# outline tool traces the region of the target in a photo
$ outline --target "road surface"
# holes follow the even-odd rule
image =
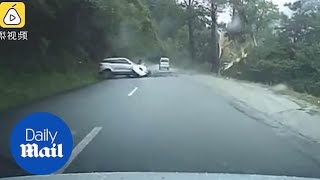
[[[291,137],[279,135],[269,127],[241,113],[231,106],[229,100],[219,95],[212,89],[198,82],[193,81],[186,75],[175,73],[174,74],[147,78],[122,78],[103,81],[94,85],[77,90],[67,92],[6,113],[1,115],[0,158],[0,177],[28,174],[16,165],[9,152],[9,140],[11,131],[16,123],[23,117],[33,112],[49,112],[57,115],[66,121],[73,133],[75,148],[86,140],[89,144],[80,148],[78,153],[72,162],[68,166],[61,170],[61,173],[106,172],[125,172],[129,171],[150,172],[196,172],[253,174],[299,176],[308,177],[320,177],[320,163],[309,154],[304,154],[291,144]],[[94,137],[90,139],[85,138],[90,134]]]

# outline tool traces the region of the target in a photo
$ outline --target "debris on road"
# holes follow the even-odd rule
[[[133,71],[138,75],[141,77],[148,75],[148,71],[149,72],[147,68],[145,68],[147,67],[143,65],[139,65],[137,64],[133,66]]]

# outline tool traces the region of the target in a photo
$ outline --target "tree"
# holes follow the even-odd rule
[[[208,11],[209,11],[211,20],[210,26],[211,28],[211,53],[212,65],[211,70],[212,72],[219,73],[219,71],[221,64],[219,53],[219,46],[217,34],[217,16],[219,12],[223,12],[221,8],[223,8],[226,2],[222,0],[208,0],[208,5],[206,6],[210,7]]]
[[[97,0],[93,1],[83,0],[74,0],[64,1],[52,0],[48,1],[42,0],[36,0],[29,2],[26,10],[28,18],[26,28],[29,33],[29,41],[21,42],[0,43],[0,52],[4,58],[0,60],[1,65],[21,72],[33,72],[37,71],[48,72],[52,71],[65,72],[77,67],[77,62],[80,60],[89,63],[95,63],[108,56],[126,56],[131,57],[143,56],[151,52],[157,52],[162,50],[161,41],[149,11],[145,4],[140,0]],[[17,51],[21,53],[11,53]],[[25,59],[22,63],[21,58]]]
[[[320,21],[320,12],[315,1],[298,1],[292,4],[288,4],[289,8],[294,12],[290,18],[284,15],[278,15],[276,8],[268,2],[256,1],[260,3],[254,5],[260,8],[257,9],[249,4],[247,4],[246,15],[247,22],[246,26],[251,24],[255,25],[253,31],[247,28],[246,32],[250,34],[255,33],[258,43],[249,49],[247,58],[234,66],[229,70],[228,74],[241,78],[268,83],[286,83],[298,91],[308,93],[319,96],[320,84],[320,64],[318,58],[320,51],[319,43],[313,40],[320,38],[319,33]],[[258,14],[257,18],[248,14]]]
[[[258,45],[256,37],[258,33],[264,29],[274,25],[279,18],[279,11],[276,5],[271,2],[264,0],[230,0],[229,2],[232,7],[232,11],[233,21],[229,25],[229,33],[236,36],[243,36],[237,41],[244,41],[245,35],[249,35],[253,42],[254,46]]]
[[[199,6],[199,2],[195,0],[184,0],[184,2],[182,4],[183,7],[186,8],[187,14],[187,23],[189,35],[189,49],[191,56],[191,60],[194,61],[195,57],[195,46],[194,29],[194,25],[193,27],[194,20],[197,16],[196,12],[195,14],[195,9]]]

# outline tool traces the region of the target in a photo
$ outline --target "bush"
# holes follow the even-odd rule
[[[237,78],[269,84],[287,83],[295,90],[299,92],[305,92],[316,96],[320,96],[320,62],[318,59],[320,56],[320,44],[311,44],[307,45],[302,43],[297,43],[293,45],[287,44],[281,39],[274,39],[272,44],[266,41],[263,45],[259,46],[252,50],[246,60],[237,64],[224,74]]]

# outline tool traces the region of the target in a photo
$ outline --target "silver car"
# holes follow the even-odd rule
[[[120,58],[107,58],[103,60],[100,62],[99,73],[101,74],[106,78],[111,78],[116,75],[123,75],[139,77],[145,76],[149,74],[150,72],[144,64],[136,64],[126,58],[118,57]]]
[[[159,70],[161,70],[165,69],[169,71],[170,69],[170,59],[165,57],[163,57],[160,59],[159,66]]]

